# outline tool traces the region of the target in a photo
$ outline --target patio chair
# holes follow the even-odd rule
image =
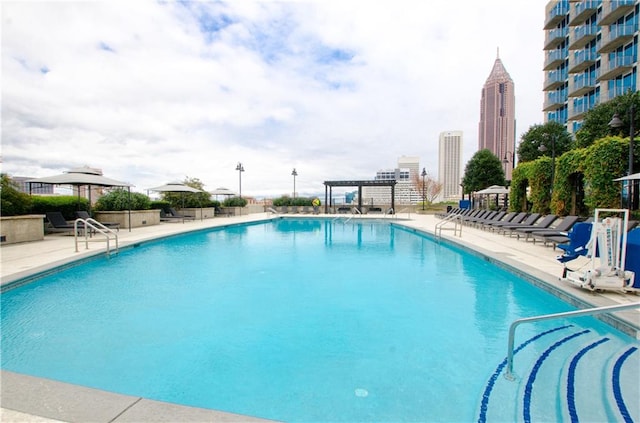
[[[115,222],[97,222],[99,223],[110,229],[114,229],[119,232],[119,228],[120,224]],[[91,217],[87,211],[79,210],[80,211],[75,211],[75,213],[76,217],[85,220],[91,218]]]
[[[560,262],[563,263],[576,259],[578,257],[587,255],[588,251],[587,245],[591,237],[592,223],[590,222],[577,222],[568,233],[567,236],[568,243],[560,243],[556,246],[562,250],[563,250],[563,254],[555,258]]]
[[[175,216],[171,214],[166,213],[165,209],[160,209],[160,221],[163,222],[171,222],[184,221],[183,217],[179,216]]]
[[[73,233],[76,226],[72,223],[68,223],[64,217],[61,212],[55,211],[57,212],[45,212],[46,218],[50,225],[50,227],[46,228],[46,232],[68,232]],[[78,224],[78,231],[84,229],[84,224]]]

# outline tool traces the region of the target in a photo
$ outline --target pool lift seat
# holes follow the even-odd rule
[[[590,239],[587,245],[589,263],[585,266],[588,270],[573,270],[565,269],[562,279],[573,285],[592,291],[601,290],[628,292],[636,292],[640,290],[634,286],[635,273],[629,270],[625,270],[627,241],[628,209],[596,209]],[[624,217],[608,217],[600,218],[601,212],[612,213],[622,213]]]

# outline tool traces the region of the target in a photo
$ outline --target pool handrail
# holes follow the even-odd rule
[[[88,244],[90,235],[92,230],[97,234],[99,234],[105,237],[106,245],[106,252],[108,256],[111,254],[110,240],[112,235],[115,242],[115,251],[117,254],[119,249],[118,240],[118,236],[116,232],[103,224],[92,218],[77,218],[74,222],[74,230],[75,252],[79,252],[78,245],[78,232],[82,229],[84,233],[85,243],[85,249],[89,249]]]
[[[509,329],[507,360],[506,369],[504,377],[509,380],[515,380],[515,376],[513,374],[513,359],[514,353],[513,348],[514,344],[515,330],[521,323],[528,323],[559,318],[600,314],[609,312],[618,311],[634,308],[640,308],[640,302],[628,304],[622,304],[585,309],[573,311],[542,315],[518,319],[512,322]]]

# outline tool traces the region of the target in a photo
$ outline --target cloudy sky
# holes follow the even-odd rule
[[[296,188],[300,195],[324,192],[323,180],[374,178],[376,170],[396,167],[398,156],[417,156],[430,175],[437,178],[438,135],[445,130],[464,130],[464,162],[476,152],[481,89],[496,59],[496,49],[516,85],[517,138],[533,124],[542,123],[542,84],[544,0],[371,1],[339,0],[196,2],[191,1],[4,1],[0,3],[2,23],[2,171],[13,176],[44,177],[85,165],[102,169],[106,176],[134,184],[137,191],[188,177],[201,179],[209,191],[222,186],[238,191],[237,162],[243,162],[242,194],[273,197],[292,193],[292,169],[297,168]]]

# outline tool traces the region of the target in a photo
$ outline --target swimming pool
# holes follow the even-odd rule
[[[2,368],[23,373],[154,399],[288,421],[390,421],[409,420],[468,421],[477,419],[488,380],[505,354],[506,329],[514,318],[570,310],[570,306],[483,260],[388,223],[279,219],[263,224],[243,225],[179,236],[122,251],[117,257],[92,261],[7,292],[2,297]],[[634,344],[633,340],[590,318],[572,321],[616,339],[619,344]],[[524,340],[568,323],[556,322],[525,328],[519,334]]]

